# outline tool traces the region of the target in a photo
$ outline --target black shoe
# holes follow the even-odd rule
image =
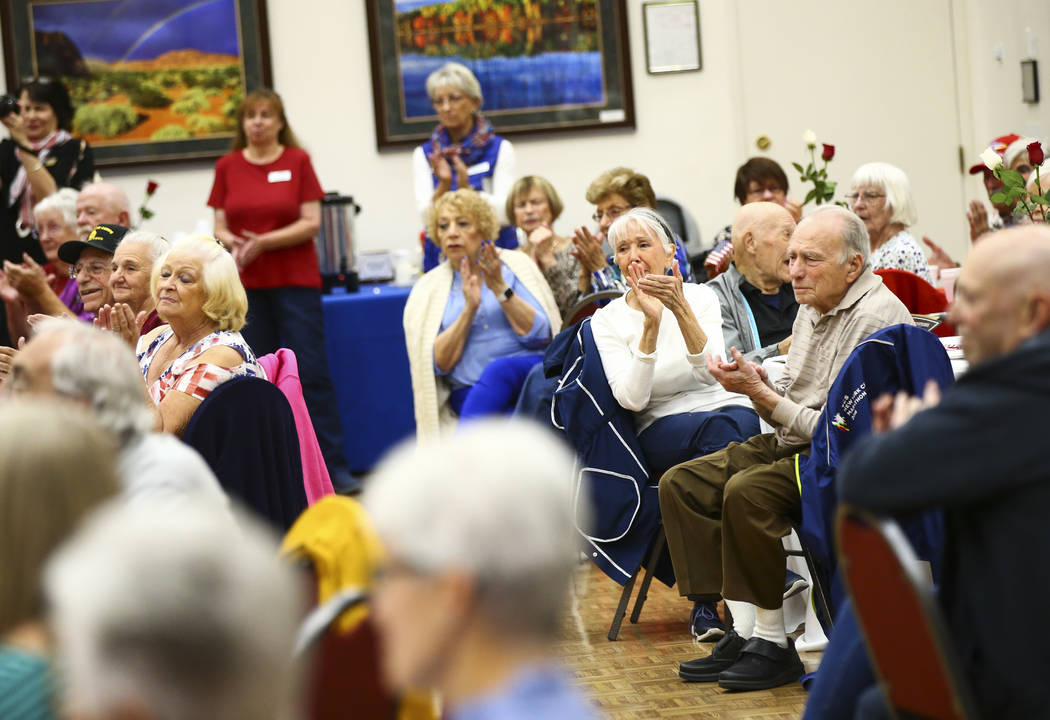
[[[747,642],[731,628],[715,645],[710,655],[705,657],[681,663],[679,673],[680,678],[688,682],[713,682],[717,681],[721,672],[729,668],[738,660],[740,653]]]
[[[783,648],[772,642],[753,636],[742,648],[738,661],[718,676],[718,683],[720,687],[733,690],[764,690],[795,682],[801,677],[804,671],[803,664],[795,649],[793,640],[789,638],[787,647]]]

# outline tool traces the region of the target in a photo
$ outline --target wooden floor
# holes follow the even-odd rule
[[[609,720],[636,720],[652,718],[740,718],[770,720],[787,720],[800,717],[806,694],[800,685],[794,684],[768,691],[736,693],[723,690],[713,683],[684,683],[677,676],[678,662],[709,654],[712,644],[694,645],[687,628],[691,603],[659,582],[653,583],[638,624],[633,625],[626,618],[617,642],[607,641],[608,628],[622,589],[590,563],[578,570],[576,579],[578,614],[568,619],[557,649],[575,673],[580,683],[599,704]],[[820,653],[801,653],[807,671],[815,670],[820,661]]]

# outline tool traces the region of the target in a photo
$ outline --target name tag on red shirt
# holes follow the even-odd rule
[[[291,170],[285,169],[287,170],[276,170],[268,173],[268,183],[288,182],[291,180],[292,176]]]

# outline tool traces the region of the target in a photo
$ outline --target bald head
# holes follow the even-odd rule
[[[961,335],[964,353],[971,365],[977,365],[1013,351],[1026,340],[1050,327],[1050,229],[1040,225],[1026,225],[992,233],[976,245],[964,265],[955,287],[955,300],[948,316]]]
[[[756,202],[743,205],[736,214],[732,226],[734,262],[738,271],[753,285],[765,291],[775,291],[781,283],[789,281],[785,261],[788,242],[796,227],[796,223],[788,211],[778,204],[770,202]]]
[[[102,223],[130,226],[130,203],[126,194],[120,187],[106,183],[90,183],[82,189],[77,199],[77,219],[78,231],[82,239],[86,239],[95,226]]]

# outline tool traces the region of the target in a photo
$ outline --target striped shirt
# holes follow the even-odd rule
[[[860,342],[876,331],[895,324],[914,324],[911,315],[902,302],[885,286],[880,278],[867,270],[854,282],[838,305],[823,315],[809,305],[800,305],[793,327],[793,335],[784,375],[775,385],[775,390],[783,396],[772,413],[778,444],[783,447],[809,444],[829,390],[845,361]]]
[[[55,695],[49,664],[45,658],[25,652],[8,645],[0,645],[0,717],[4,720],[54,720],[56,716],[53,710]]]

